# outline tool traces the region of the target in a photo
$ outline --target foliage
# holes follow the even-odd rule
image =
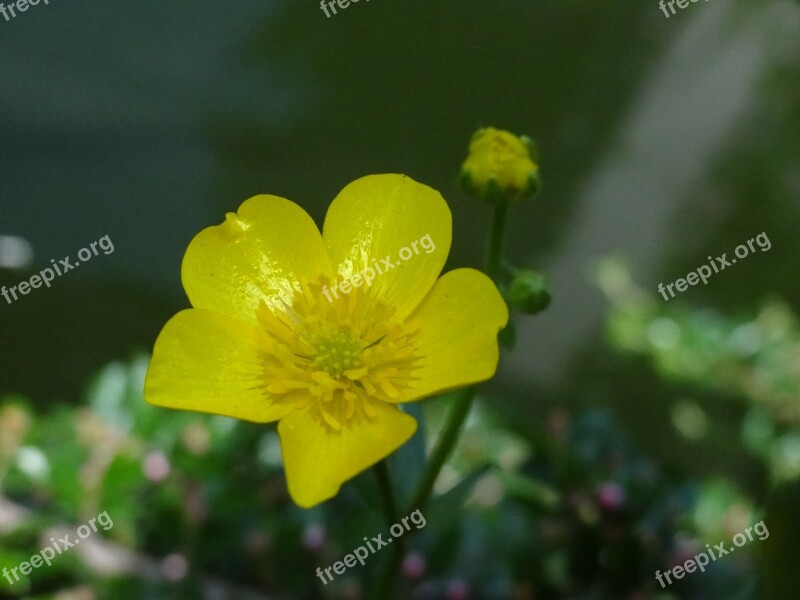
[[[76,550],[59,557],[51,569],[41,569],[13,587],[0,579],[0,597],[45,599],[72,589],[58,598],[207,598],[215,588],[228,598],[355,598],[387,557],[378,553],[362,568],[352,569],[323,588],[313,574],[387,528],[371,500],[375,495],[371,477],[361,476],[334,500],[308,512],[297,508],[286,495],[276,434],[272,430],[228,418],[162,411],[141,401],[141,386],[148,358],[142,355],[127,363],[110,363],[96,378],[82,407],[59,407],[44,415],[33,411],[22,398],[5,398],[1,414],[3,494],[26,515],[17,525],[0,533],[0,564],[12,567],[48,544],[41,532],[62,524],[72,529],[104,510],[113,518],[114,527],[91,538],[105,548],[104,560]],[[413,533],[400,587],[414,598],[461,598],[468,590],[474,598],[640,598],[660,591],[652,575],[656,568],[669,569],[704,543],[725,539],[754,517],[752,503],[726,482],[699,483],[669,472],[635,450],[607,412],[589,411],[573,417],[555,410],[543,426],[513,427],[490,409],[491,403],[482,397],[453,456],[437,482],[435,501],[423,513],[432,526]],[[752,567],[744,555],[722,562],[703,577],[688,578],[656,598],[685,597],[701,592],[717,597],[752,580]],[[418,454],[435,441],[420,435],[391,459],[397,481],[412,481]],[[437,432],[451,398],[434,401],[420,417]]]

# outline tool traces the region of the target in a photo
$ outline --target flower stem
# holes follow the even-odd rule
[[[459,436],[463,425],[470,410],[475,391],[474,386],[460,390],[454,401],[444,429],[439,438],[411,502],[407,513],[417,509],[423,509],[427,503],[435,482],[441,469],[449,456]]]
[[[444,429],[438,440],[414,494],[406,514],[410,513],[417,509],[423,509],[429,499],[433,486],[440,471],[451,452],[460,434],[463,425],[470,410],[474,394],[474,387],[461,389],[454,401]],[[376,600],[385,600],[391,597],[389,593],[403,558],[404,550],[403,544],[399,544],[391,548],[392,553],[384,567],[372,598]]]
[[[500,200],[495,206],[489,243],[485,264],[485,273],[497,284],[502,262],[502,245],[505,225],[508,208],[508,202],[505,200]]]
[[[475,393],[475,387],[461,389],[454,402],[444,430],[439,439],[417,488],[407,512],[424,508],[427,502],[436,479],[440,471],[452,450],[460,435],[461,429],[470,411]],[[485,265],[485,272],[496,282],[499,277],[502,263],[502,244],[508,205],[507,201],[503,200],[496,204],[493,219]]]
[[[397,522],[399,516],[397,510],[397,505],[394,494],[388,462],[384,459],[377,463],[373,468],[378,484],[380,492],[382,507],[389,526]]]
[[[391,591],[404,556],[404,550],[403,545],[399,543],[390,547],[389,550],[390,554],[381,572],[377,583],[370,598],[373,600],[388,600],[395,596]],[[399,538],[398,541],[402,540],[404,538]]]
[[[417,509],[421,510],[426,506],[438,475],[455,446],[471,408],[475,394],[475,386],[459,390],[451,408],[445,427],[438,440],[406,512],[407,515]],[[498,284],[502,263],[502,245],[508,206],[507,201],[500,201],[495,207],[487,254],[485,262],[485,273]],[[375,600],[385,600],[392,597],[390,592],[404,555],[404,544],[398,544],[390,549],[391,554],[386,563],[371,597]],[[385,509],[392,523],[397,522],[397,514],[389,476],[388,468],[383,460],[375,469],[379,480],[384,498]]]
[[[389,548],[390,554],[371,597],[377,600],[384,600],[389,597],[389,592],[394,582],[398,570],[404,556],[406,547],[405,541],[402,537],[397,539],[398,543]],[[380,492],[382,506],[389,526],[399,522],[399,517],[388,462],[385,458],[377,464],[373,469],[377,479]]]

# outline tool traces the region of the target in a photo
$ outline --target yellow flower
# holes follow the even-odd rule
[[[229,416],[260,423],[277,421],[289,491],[296,504],[307,508],[334,496],[344,482],[393,452],[415,432],[417,422],[398,405],[491,378],[498,362],[497,332],[507,323],[508,311],[491,279],[476,270],[456,269],[438,278],[449,252],[452,231],[449,207],[438,192],[403,175],[371,175],[348,184],[330,205],[321,234],[308,214],[295,204],[280,197],[263,195],[250,198],[222,224],[202,230],[189,245],[182,266],[182,282],[193,308],[179,313],[168,322],[157,339],[145,384],[145,399],[152,404]],[[353,283],[349,293],[331,292],[346,279]],[[362,275],[368,267],[376,271],[368,287]],[[436,250],[422,249],[417,240],[430,239]]]
[[[519,200],[536,192],[539,186],[538,166],[534,163],[531,155],[532,143],[527,137],[518,137],[509,132],[491,128],[479,129],[473,136],[470,144],[468,156],[462,167],[461,174],[462,187],[468,193],[493,202],[498,202],[505,199]]]

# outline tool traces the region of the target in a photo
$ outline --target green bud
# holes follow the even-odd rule
[[[538,272],[531,270],[522,270],[517,273],[506,291],[506,299],[511,306],[527,314],[535,314],[547,308],[551,300],[547,279]]]

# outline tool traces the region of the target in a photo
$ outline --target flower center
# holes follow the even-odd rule
[[[297,408],[307,408],[327,428],[337,431],[376,416],[375,403],[396,401],[411,384],[420,359],[416,352],[415,342],[418,326],[413,322],[401,322],[395,318],[395,309],[386,305],[374,295],[373,288],[356,288],[329,301],[322,291],[332,283],[323,277],[317,282],[299,284],[290,300],[261,306],[257,317],[265,333],[261,341],[264,357],[264,378],[267,392],[274,400],[293,404]]]
[[[335,329],[334,331],[323,333],[316,337],[313,344],[316,351],[316,355],[313,361],[313,366],[324,371],[334,378],[340,378],[344,372],[361,364],[360,357],[363,349],[353,333],[344,329]]]

